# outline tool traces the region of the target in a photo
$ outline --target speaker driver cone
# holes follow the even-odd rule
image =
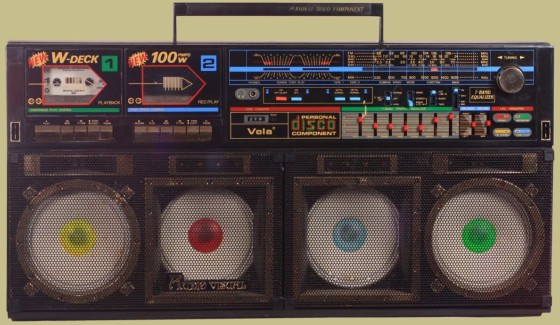
[[[308,212],[306,235],[308,260],[315,273],[328,282],[339,287],[350,288],[360,288],[376,283],[385,277],[393,268],[398,259],[399,227],[399,212],[389,198],[382,194],[373,190],[359,189],[344,189],[331,192],[319,198]]]
[[[537,208],[523,191],[512,184],[501,180],[491,179],[474,179],[462,183],[454,187],[441,198],[432,211],[427,226],[427,251],[429,260],[440,279],[451,289],[465,296],[481,299],[489,299],[505,295],[523,284],[531,272],[532,267],[538,262],[542,249],[543,224]]]
[[[138,223],[132,209],[120,195],[105,185],[96,182],[80,180],[74,180],[57,184],[46,189],[34,198],[24,212],[17,229],[17,248],[19,260],[31,281],[41,290],[52,297],[72,303],[83,303],[100,299],[121,286],[131,273],[138,256],[140,237]]]
[[[242,198],[230,191],[223,189],[196,189],[184,193],[170,202],[163,211],[160,218],[159,241],[161,259],[166,269],[172,273],[182,273],[186,279],[207,280],[219,280],[236,279],[242,276],[253,261],[253,214],[250,207]]]

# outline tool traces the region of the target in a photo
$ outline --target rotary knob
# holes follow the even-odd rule
[[[497,84],[500,89],[505,92],[511,94],[517,93],[523,88],[524,84],[524,76],[522,71],[518,66],[509,65],[501,68],[498,72],[496,79]]]

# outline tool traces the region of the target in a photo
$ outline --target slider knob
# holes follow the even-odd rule
[[[524,84],[524,76],[522,71],[518,66],[509,65],[501,68],[498,72],[496,77],[496,81],[499,88],[503,91],[510,94],[514,94],[518,92],[523,88]]]

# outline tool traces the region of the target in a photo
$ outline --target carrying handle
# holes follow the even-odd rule
[[[173,44],[177,44],[177,17],[182,16],[362,16],[379,17],[379,44],[383,43],[383,3],[174,3],[173,40]]]

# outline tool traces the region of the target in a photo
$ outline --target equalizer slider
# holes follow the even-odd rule
[[[342,113],[341,122],[341,130],[342,138],[347,139],[370,138],[400,138],[404,137],[423,138],[459,138],[459,131],[458,112],[453,112],[451,107],[438,106],[436,107],[417,107],[413,108],[395,107],[343,107],[340,108]]]

